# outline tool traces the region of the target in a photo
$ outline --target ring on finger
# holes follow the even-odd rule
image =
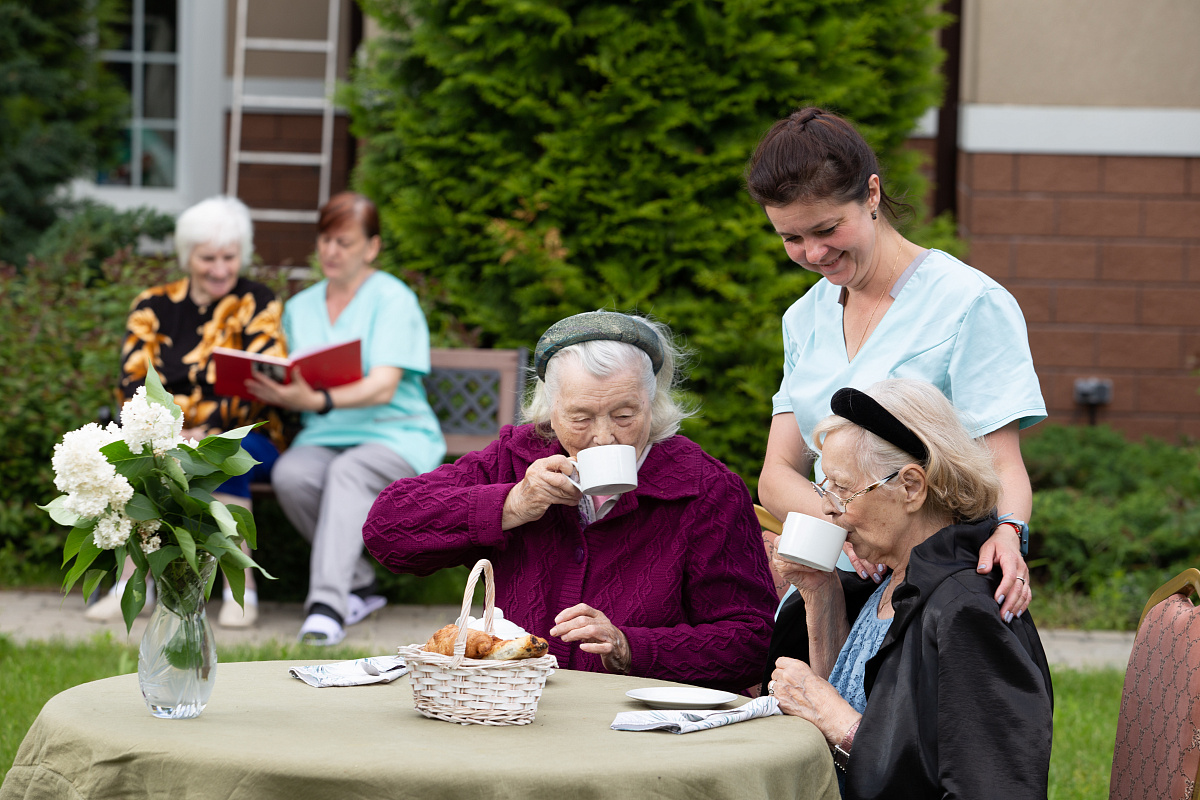
[[[776,680],[771,680],[768,684],[768,695],[775,695],[775,686]]]
[[[1020,581],[1024,586],[1026,583],[1026,579],[1020,576],[1016,576],[1016,580]]]

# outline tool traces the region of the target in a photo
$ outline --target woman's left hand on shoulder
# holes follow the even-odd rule
[[[579,641],[582,651],[601,655],[605,669],[612,673],[627,674],[631,661],[628,641],[623,632],[612,623],[604,613],[585,604],[579,604],[562,611],[555,618],[555,627],[550,630],[550,635],[561,638],[565,642]]]
[[[1032,598],[1032,591],[1028,584],[1029,576],[1028,566],[1021,555],[1019,538],[1013,535],[1013,528],[1008,525],[999,525],[980,549],[977,571],[982,574],[990,573],[997,562],[1002,573],[1002,580],[994,596],[1000,607],[999,611],[1005,622],[1010,622],[1014,616],[1020,616],[1028,607]]]
[[[840,743],[846,732],[861,716],[837,691],[829,682],[821,678],[804,662],[796,659],[781,657],[777,661],[769,683],[769,693],[775,697],[784,713],[806,719],[817,727],[831,745]]]

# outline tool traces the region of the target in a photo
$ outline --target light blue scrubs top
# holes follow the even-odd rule
[[[333,325],[330,321],[326,305],[326,280],[299,293],[285,304],[283,326],[291,353],[319,346],[361,339],[362,370],[365,377],[374,366],[401,367],[404,375],[389,403],[361,408],[336,408],[324,416],[310,412],[303,413],[303,428],[292,444],[337,447],[349,447],[372,442],[386,445],[406,460],[418,473],[428,472],[442,463],[446,447],[438,420],[429,405],[421,378],[431,370],[428,325],[414,293],[400,279],[379,270],[368,277]]]
[[[994,280],[941,250],[927,250],[909,265],[891,290],[894,301],[852,362],[848,360],[843,334],[842,288],[822,279],[786,311],[782,321],[785,357],[783,382],[772,400],[772,415],[793,412],[806,445],[813,447],[812,432],[819,421],[831,414],[830,401],[836,390],[848,386],[863,390],[886,378],[916,378],[935,384],[953,404],[972,437],[982,436],[1019,419],[1022,430],[1046,418],[1047,413],[1029,348],[1026,324],[1016,299]],[[815,466],[816,480],[824,478],[818,458]],[[852,569],[843,554],[838,567]]]

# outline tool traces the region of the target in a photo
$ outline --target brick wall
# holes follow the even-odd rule
[[[1033,355],[1052,420],[1065,423],[1087,421],[1086,408],[1073,402],[1076,378],[1099,377],[1113,380],[1113,403],[1101,408],[1097,419],[1133,436],[1150,435],[1172,439],[1181,434],[1200,438],[1200,311],[1200,158],[982,154],[959,154],[959,230],[970,244],[968,263],[994,277],[1013,293],[1025,313]]]
[[[319,167],[307,167],[243,164],[239,172],[238,196],[251,208],[315,210],[318,206]],[[320,153],[322,119],[319,115],[278,114],[247,114],[243,116],[243,150]],[[267,265],[298,266],[306,265],[315,245],[316,230],[313,224],[255,222],[255,250]],[[352,146],[346,116],[335,116],[331,181],[331,194],[347,189],[350,167],[348,159]],[[226,116],[226,141],[229,120]]]

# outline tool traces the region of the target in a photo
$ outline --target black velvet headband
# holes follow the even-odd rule
[[[844,418],[881,438],[912,456],[919,462],[924,463],[929,455],[926,446],[908,427],[874,399],[862,391],[847,386],[835,392],[830,403],[833,413]]]
[[[566,347],[588,341],[604,340],[622,342],[636,346],[649,356],[655,375],[662,369],[664,356],[658,336],[651,326],[637,317],[615,312],[594,311],[578,314],[556,322],[546,330],[535,347],[534,360],[537,376],[544,380],[548,361],[557,353]]]

